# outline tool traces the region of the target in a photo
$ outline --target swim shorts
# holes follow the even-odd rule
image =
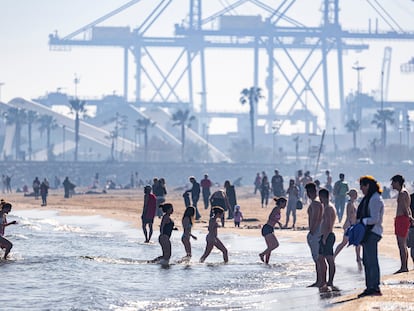
[[[326,240],[326,244],[323,244],[322,239],[322,235],[319,242],[319,254],[325,257],[328,256],[333,256],[334,252],[333,253],[333,248],[335,241],[335,236],[333,232],[329,233],[327,238]]]
[[[307,235],[307,242],[310,248],[313,260],[316,262],[318,258],[319,250],[319,245],[320,235],[319,230],[318,232],[312,235],[310,232]]]
[[[403,237],[403,238],[407,237],[410,226],[410,220],[408,216],[405,215],[395,216],[394,228],[395,226],[395,235],[397,235],[399,237]]]
[[[265,237],[265,236],[274,232],[274,228],[268,224],[265,224],[262,228],[262,232],[261,232],[263,237]]]

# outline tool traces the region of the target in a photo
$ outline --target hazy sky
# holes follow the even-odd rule
[[[95,98],[113,93],[122,94],[123,87],[122,76],[122,50],[115,48],[81,47],[72,47],[70,51],[50,51],[48,44],[48,35],[57,30],[61,38],[128,2],[119,0],[0,0],[0,68],[1,100],[6,102],[16,97],[35,98],[60,88],[70,94],[74,94],[74,80],[75,73],[81,78],[78,88],[78,95],[82,97]],[[388,45],[393,47],[389,91],[389,100],[414,100],[413,85],[414,75],[401,75],[399,66],[414,56],[414,42],[394,42],[361,42],[370,44],[370,50],[361,53],[349,52],[344,56],[345,93],[355,90],[357,74],[351,67],[357,61],[366,68],[361,74],[362,89],[366,92],[379,89],[384,47]],[[250,65],[252,58],[250,53],[233,51],[211,51],[208,55],[208,75],[212,82],[208,87],[210,110],[225,110],[242,109],[238,101],[240,89],[251,85],[250,78],[252,70]],[[344,29],[356,30],[368,30],[368,20],[372,19],[373,25],[377,14],[368,4],[379,0],[342,0],[340,21]],[[414,0],[383,0],[379,1],[396,22],[406,31],[414,31]],[[172,6],[154,26],[153,35],[172,36],[175,24],[186,18],[189,0],[174,0]],[[315,0],[297,0],[289,12],[289,16],[309,26],[314,26],[321,22],[321,5],[323,1]],[[105,22],[100,26],[129,26],[133,29],[140,24],[150,3],[157,3],[157,0],[143,0],[130,9]],[[209,0],[204,2],[206,14],[223,8],[222,4],[236,2],[229,0]],[[131,66],[128,97],[131,101],[134,97],[134,73]],[[247,7],[247,12],[240,9],[231,12],[235,14],[253,14],[253,9]],[[380,19],[379,26],[385,30],[391,29]],[[262,1],[266,3],[279,3],[283,1]]]

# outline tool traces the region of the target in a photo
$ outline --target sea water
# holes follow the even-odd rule
[[[221,252],[214,250],[204,263],[197,262],[205,247],[205,234],[192,232],[199,237],[197,241],[192,240],[193,257],[189,263],[178,263],[185,253],[180,240],[181,232],[173,230],[171,264],[168,268],[146,262],[162,254],[157,240],[158,230],[154,232],[152,244],[145,244],[142,231],[138,226],[134,227],[122,222],[97,216],[60,216],[54,211],[13,211],[8,220],[17,220],[19,224],[6,227],[6,237],[14,243],[9,261],[0,261],[1,283],[0,310],[7,310],[209,310],[319,310],[331,305],[333,296],[321,296],[316,288],[305,288],[315,280],[314,264],[311,258],[309,249],[305,243],[292,243],[282,239],[279,248],[273,252],[269,265],[262,264],[258,255],[266,246],[262,236],[248,237],[235,234],[219,236],[229,251],[229,263],[223,265]],[[341,290],[341,294],[356,292],[364,287],[364,276],[357,268],[354,249],[349,246],[338,256],[335,283]],[[381,273],[390,273],[398,266],[394,261],[381,257]]]

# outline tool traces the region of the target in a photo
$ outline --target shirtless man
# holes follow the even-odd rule
[[[321,226],[323,211],[323,207],[317,196],[316,187],[315,183],[309,182],[305,187],[307,195],[311,201],[308,207],[307,214],[308,212],[308,218],[309,232],[307,235],[307,242],[310,248],[313,260],[314,260],[315,264],[316,273],[317,277],[316,282],[307,287],[320,287],[322,284],[322,280],[320,280],[319,266],[318,262],[319,252],[319,242],[321,235]]]
[[[408,259],[408,254],[407,241],[408,233],[412,219],[411,211],[410,207],[411,201],[410,196],[404,185],[405,180],[402,175],[396,175],[391,178],[391,184],[392,188],[398,191],[397,202],[397,207],[395,221],[394,225],[395,229],[395,233],[400,254],[401,266],[399,270],[395,272],[395,274],[404,272],[408,272],[408,267],[407,263]]]
[[[321,189],[319,192],[319,197],[323,206],[323,213],[321,227],[321,232],[322,236],[319,242],[319,253],[318,260],[320,277],[319,278],[321,281],[320,291],[325,292],[329,290],[329,287],[332,290],[338,290],[333,284],[333,280],[335,273],[335,267],[333,247],[335,242],[335,235],[333,232],[333,228],[336,217],[335,210],[329,199],[329,191],[326,189]],[[329,266],[329,273],[328,282],[326,282],[326,277],[327,267],[326,262]]]

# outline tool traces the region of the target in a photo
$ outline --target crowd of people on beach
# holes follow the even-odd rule
[[[384,206],[381,187],[374,177],[367,175],[360,177],[359,182],[362,196],[358,201],[358,190],[349,186],[343,173],[339,173],[339,179],[333,184],[330,172],[326,171],[326,183],[323,187],[320,182],[313,181],[309,173],[298,171],[296,180],[290,179],[286,191],[283,185],[283,178],[277,170],[269,183],[266,173],[257,173],[254,183],[254,194],[260,191],[262,208],[266,208],[271,191],[275,205],[270,212],[267,222],[261,227],[261,233],[265,241],[266,249],[258,255],[262,262],[269,264],[272,252],[280,245],[275,233],[275,227],[287,228],[291,214],[293,218],[292,229],[295,229],[297,207],[301,208],[303,200],[307,203],[308,227],[307,242],[315,265],[316,281],[308,287],[318,287],[321,293],[340,290],[334,285],[335,268],[335,259],[346,245],[354,245],[358,270],[365,270],[366,289],[358,297],[381,295],[380,284],[380,269],[378,259],[378,244],[382,237],[383,231],[382,225],[384,212]],[[203,193],[210,193],[208,201],[203,197],[205,209],[210,205],[210,216],[205,250],[199,261],[204,262],[215,246],[222,252],[224,263],[229,260],[228,250],[218,237],[219,220],[224,227],[224,215],[227,210],[229,219],[234,219],[235,226],[240,226],[241,216],[240,206],[236,204],[234,187],[230,188],[230,182],[226,181],[223,188],[211,194],[209,189]],[[395,221],[395,233],[400,253],[401,267],[395,273],[408,272],[408,247],[411,247],[411,256],[414,262],[414,220],[412,216],[414,212],[414,200],[405,187],[405,178],[401,175],[396,175],[391,178],[391,188],[397,192],[397,207]],[[167,265],[171,257],[171,246],[170,239],[172,230],[176,229],[171,218],[174,208],[171,203],[157,203],[155,196],[151,193],[152,187],[147,185],[144,189],[144,203],[142,222],[146,244],[151,238],[153,221],[157,209],[161,209],[163,213],[161,223],[159,241],[163,254],[152,261]],[[184,192],[184,200],[186,209],[182,219],[183,234],[182,239],[186,254],[182,260],[189,261],[192,255],[190,239],[197,239],[190,231],[197,217],[197,204],[201,190],[195,176],[190,176],[192,187]],[[334,229],[336,221],[341,224],[344,232],[339,244],[334,248],[336,240]],[[363,229],[357,242],[354,229],[358,223]],[[281,224],[282,212],[286,208],[286,224]],[[205,185],[211,186],[207,173],[204,177]],[[150,234],[147,235],[146,225],[150,225]],[[191,194],[191,198],[186,198],[186,194]],[[230,203],[231,195],[235,199]]]
[[[275,205],[270,212],[266,223],[261,226],[261,234],[265,241],[266,249],[258,255],[262,262],[269,264],[272,252],[279,247],[279,242],[275,234],[275,228],[284,229],[296,229],[296,211],[307,205],[308,226],[307,243],[315,265],[316,281],[308,287],[317,287],[322,292],[339,290],[334,284],[335,268],[335,259],[346,245],[354,245],[357,265],[359,270],[364,269],[366,288],[358,297],[381,295],[380,284],[380,268],[378,260],[378,244],[382,237],[383,229],[384,202],[382,196],[383,190],[373,176],[366,175],[359,178],[359,186],[362,197],[358,200],[358,190],[349,186],[343,173],[339,173],[339,178],[334,184],[330,172],[326,171],[326,183],[322,186],[320,181],[311,178],[309,171],[298,170],[295,179],[291,178],[285,190],[283,177],[276,168],[270,182],[265,172],[257,173],[254,182],[253,194],[260,192],[261,208],[267,208],[271,194]],[[210,209],[205,250],[199,261],[204,262],[215,246],[222,252],[224,263],[228,262],[229,256],[228,250],[218,236],[218,228],[225,226],[225,215],[234,222],[234,227],[239,227],[244,216],[237,202],[235,186],[227,179],[222,188],[212,193],[211,189],[213,184],[206,173],[204,177],[199,184],[195,176],[188,177],[189,185],[183,192],[185,211],[181,220],[183,232],[181,239],[186,254],[181,261],[188,261],[192,258],[191,239],[198,239],[192,232],[193,223],[201,218],[198,208],[198,201],[202,195],[204,209]],[[167,190],[165,178],[153,178],[152,185],[144,186],[143,208],[141,217],[145,243],[150,243],[153,233],[154,218],[158,216],[161,220],[158,240],[162,250],[162,255],[150,261],[168,265],[172,254],[170,238],[173,230],[178,230],[172,218],[174,206],[166,200]],[[400,256],[401,266],[395,273],[408,272],[409,247],[414,262],[414,193],[410,195],[405,185],[405,178],[401,175],[394,175],[390,180],[392,189],[396,191],[397,206],[394,227]],[[5,251],[3,259],[7,258],[13,244],[4,237],[5,228],[17,221],[8,222],[6,217],[13,205],[1,200],[0,247]],[[41,196],[43,206],[47,205],[47,195],[49,184],[45,177],[41,183],[37,176],[32,183],[35,197]],[[336,221],[341,224],[344,232],[339,244],[334,248],[336,239],[334,229]],[[70,198],[70,189],[75,187],[66,176],[63,183],[66,198]],[[363,228],[357,239],[356,235],[357,225]],[[281,222],[282,212],[285,208],[285,224]],[[292,226],[288,227],[292,215]]]

